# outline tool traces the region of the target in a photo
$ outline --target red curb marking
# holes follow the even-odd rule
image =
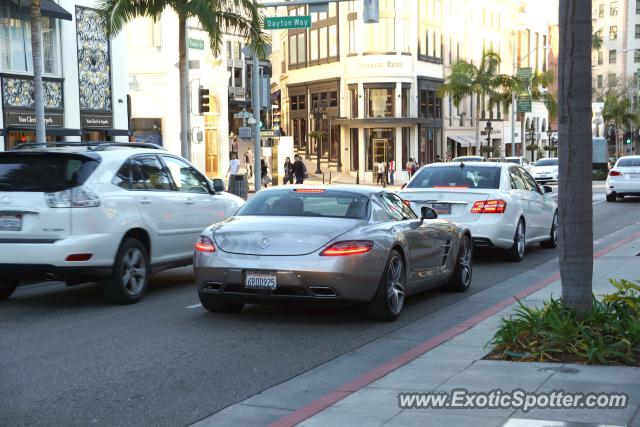
[[[299,409],[271,424],[270,427],[287,427],[294,426],[322,411],[375,381],[458,335],[470,329],[477,324],[512,304],[516,298],[521,299],[559,280],[560,274],[557,273],[509,297],[502,300],[468,319],[421,343],[401,354],[363,374],[357,378],[341,386]],[[608,246],[594,254],[594,260],[629,242],[640,236],[640,231]]]

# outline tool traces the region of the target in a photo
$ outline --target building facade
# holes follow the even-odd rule
[[[126,54],[123,37],[108,38],[106,28],[100,24],[96,9],[97,2],[89,0],[81,1],[62,0],[58,3],[51,0],[42,0],[42,37],[44,74],[43,78],[47,140],[51,141],[74,140],[128,140],[128,113],[126,67]],[[20,143],[35,141],[35,118],[33,94],[33,67],[31,53],[29,6],[16,0],[1,0],[0,5],[0,48],[1,126],[0,149],[9,149]]]

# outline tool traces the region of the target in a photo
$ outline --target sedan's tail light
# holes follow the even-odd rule
[[[362,254],[368,252],[372,249],[373,245],[373,241],[363,240],[355,240],[353,241],[346,241],[338,242],[332,245],[321,252],[320,256],[342,256]]]
[[[96,207],[100,206],[100,198],[85,185],[57,192],[44,193],[45,201],[50,208],[81,208]]]
[[[623,173],[619,171],[613,170],[612,169],[609,173],[609,176],[623,176]]]
[[[216,250],[215,246],[213,242],[210,238],[203,236],[202,235],[196,243],[195,246],[196,251],[210,253],[216,252]]]
[[[476,201],[472,207],[471,212],[480,214],[483,213],[504,213],[506,210],[506,201],[499,199],[494,200]]]

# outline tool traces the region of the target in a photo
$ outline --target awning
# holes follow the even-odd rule
[[[51,0],[41,0],[41,15],[44,16],[66,20],[72,21],[72,15],[66,10],[53,1]],[[10,0],[23,12],[29,14],[30,0]]]
[[[476,143],[475,138],[467,136],[447,136],[448,139],[452,140],[461,145],[461,147],[475,147]]]

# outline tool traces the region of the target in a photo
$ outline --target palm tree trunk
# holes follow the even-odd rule
[[[475,155],[477,156],[481,155],[481,151],[480,130],[480,107],[481,109],[480,102],[480,96],[478,93],[477,98],[477,103],[475,122],[475,127],[476,147],[476,151]]]
[[[46,133],[44,107],[44,93],[42,80],[43,68],[42,38],[41,31],[41,12],[40,8],[41,4],[41,0],[31,0],[30,10],[31,32],[32,58],[34,73],[34,99],[35,125],[36,143],[46,144]]]
[[[186,43],[187,31],[187,17],[183,15],[179,15],[179,63],[180,103],[180,117],[181,131],[180,135],[181,145],[181,153],[182,157],[190,161],[189,124],[189,104],[190,100],[189,91],[187,51]]]
[[[521,128],[520,137],[521,143],[522,155],[526,156],[527,151],[528,151],[526,147],[525,132],[525,114],[523,111],[520,115]],[[531,158],[531,161],[533,161],[533,158]]]
[[[559,169],[559,258],[562,289],[562,302],[568,307],[584,312],[592,308],[593,239],[592,218],[592,190],[591,177],[592,169],[591,106],[591,34],[592,29],[590,0],[560,0],[559,5],[560,50],[559,63]]]

